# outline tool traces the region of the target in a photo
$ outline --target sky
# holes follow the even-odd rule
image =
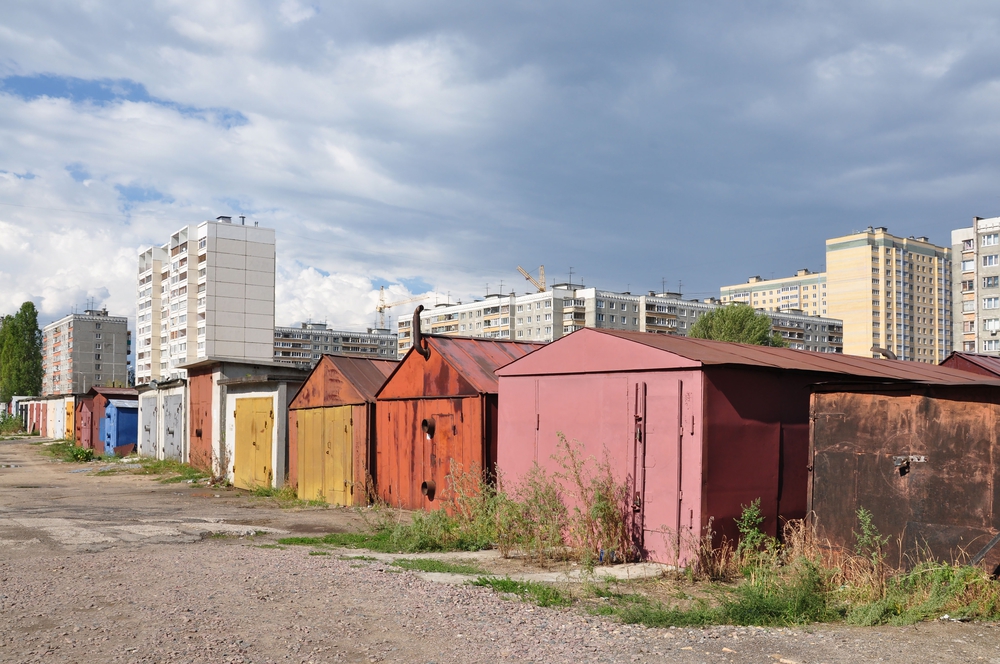
[[[550,283],[568,280],[610,290],[682,290],[686,298],[705,298],[752,275],[785,276],[799,268],[824,269],[824,240],[874,225],[948,245],[951,230],[1000,213],[1000,44],[996,3],[763,1],[698,3],[561,1],[486,3],[380,0],[309,3],[302,0],[152,0],[148,2],[7,0],[0,23],[0,315],[32,299],[43,324],[93,303],[134,319],[137,254],[183,226],[226,214],[277,229],[277,325],[313,320],[357,330],[372,326],[380,286],[391,301],[427,294],[424,304],[532,289],[515,268],[544,266]]]

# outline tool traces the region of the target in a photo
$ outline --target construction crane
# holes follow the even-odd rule
[[[528,281],[537,288],[538,292],[544,292],[546,289],[546,282],[545,278],[544,265],[539,267],[539,276],[537,280],[533,278],[531,274],[525,270],[520,266],[517,267],[518,270],[524,277]]]
[[[413,297],[403,300],[387,303],[385,299],[385,294],[384,287],[380,287],[379,301],[376,310],[379,320],[379,329],[385,329],[385,311],[394,307],[422,300],[428,298],[429,294]]]

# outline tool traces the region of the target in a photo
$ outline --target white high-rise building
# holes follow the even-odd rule
[[[275,273],[275,235],[273,229],[231,223],[231,217],[223,217],[183,227],[172,235],[166,244],[140,252],[137,297],[136,385],[184,375],[179,366],[199,358],[213,357],[242,360],[271,361],[273,356]]]

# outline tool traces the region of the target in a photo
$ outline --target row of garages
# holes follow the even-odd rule
[[[401,362],[327,356],[309,373],[282,366],[207,359],[187,366],[188,380],[141,387],[137,394],[138,450],[143,455],[187,461],[241,487],[294,485],[300,497],[356,506],[377,498],[400,508],[433,510],[448,503],[448,473],[459,468],[515,482],[536,464],[558,473],[560,434],[580,445],[587,455],[608,462],[629,491],[634,542],[651,559],[669,561],[694,557],[693,546],[711,522],[717,537],[736,537],[734,520],[748,503],[760,498],[765,530],[776,536],[784,520],[814,515],[821,534],[836,545],[851,545],[859,506],[872,511],[878,529],[906,554],[923,547],[946,559],[959,550],[981,552],[1000,530],[1000,462],[1000,362],[956,353],[940,366],[721,343],[665,335],[585,329],[544,346],[496,340],[422,336]],[[1000,564],[1000,549],[983,553],[988,564]]]
[[[43,437],[72,440],[82,447],[95,450],[97,454],[128,454],[135,450],[137,431],[137,409],[136,390],[127,388],[94,387],[88,393],[81,395],[57,395],[45,397],[32,397],[19,399],[17,407],[28,431],[37,433]]]

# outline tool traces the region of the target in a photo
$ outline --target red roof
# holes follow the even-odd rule
[[[378,393],[378,398],[404,398],[428,396],[453,396],[498,393],[498,381],[495,372],[498,368],[514,361],[544,346],[540,343],[525,343],[494,339],[423,335],[431,354],[427,360],[412,347]]]
[[[588,352],[596,350],[588,341],[601,345],[600,340],[610,337],[632,343],[642,347],[664,351],[685,360],[687,366],[738,365],[824,373],[898,381],[940,384],[1000,384],[972,373],[931,364],[908,361],[877,359],[854,356],[723,342],[651,333],[584,328],[548,345],[545,351],[528,360],[514,364],[500,371],[499,375],[529,375],[534,373],[532,364],[541,364],[544,355],[557,353],[560,346],[575,338],[575,345],[589,345]],[[653,364],[647,367],[631,366],[627,370],[640,370],[644,368],[679,368],[678,363],[669,366]],[[643,353],[647,361],[650,355]],[[577,351],[576,356],[585,354]]]
[[[942,361],[941,365],[946,367],[971,371],[985,375],[1000,377],[1000,357],[963,352],[953,351],[946,359]]]

